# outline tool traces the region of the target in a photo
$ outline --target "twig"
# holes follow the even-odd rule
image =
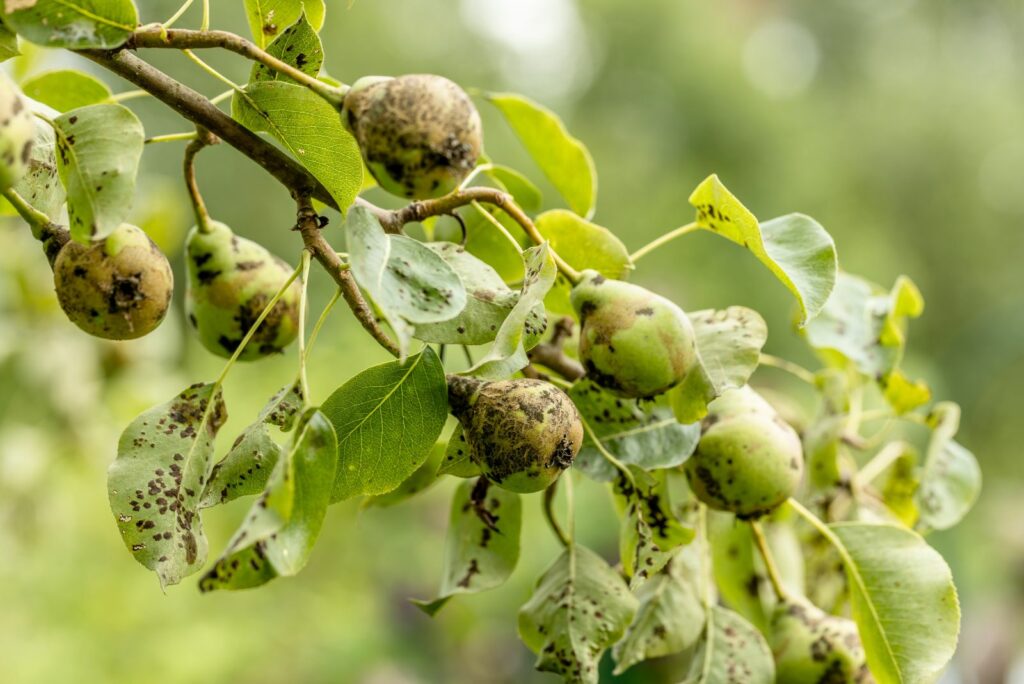
[[[305,247],[332,277],[341,290],[344,299],[362,326],[383,348],[396,357],[400,355],[399,347],[381,328],[372,310],[362,294],[350,270],[343,264],[335,251],[321,235],[319,218],[308,196],[299,196],[297,200],[298,208],[296,226],[302,236]]]

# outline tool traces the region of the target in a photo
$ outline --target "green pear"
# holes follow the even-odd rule
[[[848,619],[827,614],[803,598],[791,598],[779,603],[774,612],[770,627],[770,642],[776,664],[776,681],[790,684],[873,684],[874,680],[867,666],[865,653],[855,623]]]
[[[750,390],[725,394],[709,406],[709,415],[704,422],[704,430],[695,452],[683,466],[691,488],[697,497],[711,508],[733,512],[740,518],[756,518],[767,513],[788,499],[797,490],[803,471],[803,459],[801,441],[797,433],[754,393]]]
[[[0,73],[0,160],[0,191],[6,191],[24,176],[29,166],[35,134],[35,118],[30,110],[26,101],[17,87],[6,74]]]
[[[207,350],[224,357],[230,357],[271,300],[291,276],[293,269],[256,242],[236,236],[224,223],[210,221],[205,232],[197,227],[190,232],[186,242],[186,263],[188,278],[186,305],[189,321],[198,332],[200,341]],[[240,356],[240,360],[254,360],[283,351],[296,337],[298,332],[300,288],[296,281],[285,292],[259,327]]]
[[[341,118],[356,138],[368,169],[383,189],[398,196],[415,199],[436,198],[455,190],[473,169],[482,150],[482,129],[479,115],[469,96],[454,82],[437,75],[406,75],[395,78],[367,77],[356,82],[346,96]]]
[[[452,412],[462,425],[463,434],[470,449],[470,458],[479,466],[486,477],[501,487],[514,492],[525,493],[539,491],[553,484],[562,472],[571,466],[583,442],[583,427],[576,407],[566,394],[551,384],[537,380],[527,379],[487,382],[463,376],[449,376],[449,401]]]
[[[87,333],[104,339],[125,340],[141,337],[155,329],[163,320],[168,310],[173,291],[173,274],[167,258],[140,228],[127,224],[122,224],[106,237],[87,246],[71,240],[62,246],[54,262],[54,283],[59,303],[70,320]]]
[[[625,398],[647,398],[663,393],[681,382],[695,366],[698,359],[694,331],[687,315],[672,302],[641,287],[621,281],[608,279],[595,271],[583,271],[581,280],[573,289],[571,295],[572,304],[581,321],[579,356],[590,378],[612,393]]]

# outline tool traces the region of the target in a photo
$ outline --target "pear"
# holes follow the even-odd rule
[[[17,87],[6,74],[0,73],[0,160],[0,191],[6,191],[21,179],[27,171],[30,162],[35,133],[35,119],[25,99]]]
[[[482,129],[479,114],[469,97],[458,85],[442,76],[428,75],[402,75],[396,78],[368,77],[356,82],[346,96],[342,115],[343,121],[356,138],[368,169],[383,189],[398,196],[415,199],[436,198],[455,190],[473,169],[482,150]]]
[[[292,274],[293,269],[256,242],[236,236],[224,223],[209,221],[205,230],[194,227],[186,240],[186,264],[188,276],[186,307],[189,321],[198,332],[200,341],[207,350],[224,357],[230,357],[271,300]],[[256,360],[280,352],[294,340],[298,332],[300,288],[296,281],[285,291],[239,356],[239,360]]]
[[[470,449],[470,458],[478,465],[485,476],[499,486],[513,492],[528,493],[542,490],[554,483],[562,472],[571,466],[582,445],[583,427],[576,407],[566,394],[551,384],[537,380],[527,379],[487,382],[463,376],[449,376],[449,401],[452,412],[462,425],[463,434]]]
[[[71,240],[61,247],[53,264],[55,288],[60,305],[70,320],[87,333],[97,337],[116,340],[134,339],[148,334],[162,322],[168,310],[173,291],[173,273],[166,257],[141,229],[129,224],[122,224],[106,237],[87,246]]]
[[[763,399],[748,389],[728,392],[709,406],[709,414],[704,423],[704,430],[695,452],[684,465],[684,471],[695,496],[711,508],[732,512],[742,518],[757,518],[769,512],[793,495],[800,483],[803,471],[803,458],[801,441],[795,430],[781,419]]]
[[[865,653],[855,623],[848,619],[827,614],[803,598],[791,598],[779,603],[772,617],[770,628],[770,642],[776,664],[776,680],[789,684],[869,684],[875,681],[867,667]]]
[[[583,271],[581,280],[573,289],[571,295],[572,304],[581,321],[579,356],[590,378],[612,393],[625,398],[647,398],[663,393],[681,382],[696,365],[697,355],[695,336],[690,320],[680,308],[670,301],[636,285],[606,278],[594,270]]]

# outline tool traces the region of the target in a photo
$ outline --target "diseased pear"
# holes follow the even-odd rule
[[[793,495],[800,483],[803,470],[803,458],[801,441],[797,433],[758,395],[748,388],[730,391],[710,404],[702,435],[695,452],[683,466],[692,491],[699,499],[712,508],[732,512],[742,518],[757,518],[769,512]]]
[[[237,236],[224,223],[209,221],[207,233],[194,227],[186,240],[186,263],[188,278],[186,309],[190,323],[197,330],[201,343],[209,351],[226,358],[232,355],[268,304],[292,274],[293,269],[256,242]],[[300,289],[296,281],[285,291],[240,355],[240,360],[254,360],[283,351],[296,337],[298,332]]]
[[[456,84],[442,76],[414,74],[395,78],[367,77],[356,82],[345,98],[342,118],[356,138],[368,169],[383,189],[402,197],[414,199],[436,198],[453,191],[471,173],[482,150],[482,129],[479,115],[469,96]]]
[[[61,247],[54,262],[54,283],[59,303],[70,320],[87,333],[104,339],[124,340],[142,337],[156,328],[166,316],[173,293],[173,274],[167,258],[140,228],[129,224],[122,224],[106,237],[87,246],[71,240]]]
[[[449,376],[449,401],[452,412],[461,423],[471,457],[487,478],[507,490],[522,493],[539,491],[553,484],[562,472],[571,466],[582,445],[583,427],[576,407],[566,394],[551,384],[539,380],[527,379],[486,382],[463,376]]]
[[[791,598],[779,603],[773,615],[770,628],[770,643],[776,663],[776,680],[789,684],[873,684],[875,680],[868,669],[865,654],[855,622],[848,619],[827,614],[803,598]]]
[[[681,382],[697,363],[695,335],[690,320],[680,308],[670,301],[636,285],[606,278],[595,271],[582,272],[582,279],[572,290],[571,301],[581,320],[579,355],[590,378],[612,393],[625,398],[647,398],[663,393]]]

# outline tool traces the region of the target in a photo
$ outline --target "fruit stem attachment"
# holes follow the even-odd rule
[[[45,228],[53,223],[49,217],[40,211],[36,209],[11,187],[3,192],[4,198],[8,201],[22,218],[30,226],[33,236],[37,239],[42,239]]]
[[[634,252],[630,256],[630,260],[634,263],[646,255],[652,252],[671,241],[677,238],[700,229],[700,225],[694,222],[683,226],[669,232],[657,238]]]
[[[788,596],[780,577],[778,569],[763,531],[761,523],[752,519],[749,523],[757,546],[765,565],[769,580],[778,599],[781,601],[787,600]]]
[[[543,501],[543,508],[545,516],[549,525],[563,547],[569,547],[572,543],[570,539],[555,517],[554,508],[554,503],[557,491],[557,487],[559,480],[557,480],[545,489]]]
[[[195,157],[202,149],[209,145],[216,144],[217,140],[211,133],[201,127],[197,127],[196,136],[186,148],[184,155],[183,168],[185,182],[195,214],[198,228],[201,233],[209,233],[211,218],[198,186],[195,170]]]
[[[759,364],[766,366],[773,367],[786,372],[806,383],[812,386],[817,386],[817,381],[814,373],[803,367],[797,364],[776,356],[762,353],[759,358]]]
[[[212,31],[208,30],[167,29],[158,25],[141,27],[133,33],[127,44],[128,48],[169,48],[182,50],[219,48],[235,53],[252,61],[257,62],[278,73],[287,76],[310,90],[340,111],[348,88],[332,86],[271,55],[250,41],[230,32],[217,30]],[[208,22],[208,10],[204,10],[204,27]]]

